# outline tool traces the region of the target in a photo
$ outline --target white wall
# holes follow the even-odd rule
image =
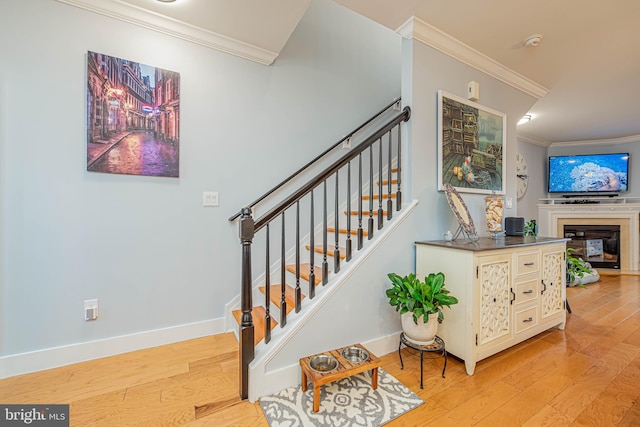
[[[506,198],[512,198],[513,208],[504,210],[504,216],[515,216],[517,209],[515,171],[516,139],[516,122],[535,103],[535,98],[520,91],[450,57],[414,39],[403,41],[403,67],[410,67],[411,71],[403,70],[403,76],[409,75],[411,79],[403,79],[402,99],[411,99],[412,117],[409,123],[411,146],[411,155],[407,160],[412,168],[406,172],[411,174],[412,197],[421,201],[413,216],[415,232],[414,241],[440,239],[447,230],[455,231],[458,225],[447,203],[443,192],[437,192],[437,175],[438,171],[437,152],[437,91],[440,89],[466,99],[467,83],[472,80],[477,81],[480,86],[480,98],[477,103],[506,114],[507,124],[505,153],[506,157]],[[488,235],[484,211],[486,195],[461,193],[480,235]]]
[[[640,148],[637,141],[625,143],[613,144],[606,142],[599,143],[595,141],[587,143],[580,143],[554,144],[548,147],[543,147],[519,140],[517,145],[520,152],[526,159],[529,172],[528,188],[523,198],[518,200],[517,215],[525,217],[526,220],[537,219],[538,215],[537,206],[542,198],[557,197],[549,194],[547,190],[548,156],[557,155],[567,155],[613,153],[626,152],[630,153],[630,161],[629,192],[620,194],[621,197],[640,197],[640,175],[640,167],[635,166],[640,158]]]
[[[227,218],[372,115],[400,93],[400,36],[327,0],[315,0],[273,66],[264,66],[50,0],[5,0],[0,20],[0,243],[2,272],[0,278],[0,356],[11,357],[24,353],[118,337],[205,322],[204,333],[219,332],[225,304],[240,292],[240,250],[236,227]],[[86,173],[86,52],[90,50],[181,72],[181,122],[180,179]],[[83,299],[100,299],[100,318],[94,322],[83,322]],[[220,208],[202,208],[202,191],[219,191]],[[89,351],[84,357],[105,355]]]
[[[518,140],[517,145],[517,151],[524,156],[527,165],[528,175],[528,185],[524,196],[518,200],[517,211],[517,216],[524,217],[526,221],[538,218],[537,206],[540,199],[547,197],[547,148]]]
[[[630,160],[628,182],[628,193],[620,193],[620,197],[640,197],[640,138],[639,140],[625,143],[614,144],[610,143],[598,143],[595,141],[585,144],[561,144],[551,145],[548,149],[548,156],[562,155],[591,154],[616,153],[630,153]]]
[[[516,122],[535,102],[534,98],[417,41],[404,39],[402,49],[403,103],[409,103],[412,110],[411,120],[403,127],[403,161],[405,178],[403,182],[403,197],[406,204],[414,200],[418,202],[415,208],[386,240],[371,253],[365,263],[354,272],[348,285],[340,289],[332,299],[325,304],[322,311],[306,326],[304,335],[297,335],[283,346],[281,351],[270,362],[267,368],[275,371],[273,381],[281,381],[279,388],[299,383],[298,359],[303,356],[357,342],[369,343],[388,352],[397,349],[397,338],[391,343],[391,338],[401,330],[399,315],[388,305],[384,292],[390,285],[386,274],[393,272],[404,275],[415,271],[415,241],[440,239],[446,230],[456,231],[457,225],[443,193],[437,191],[437,92],[439,88],[464,98],[469,80],[479,81],[481,88],[480,104],[507,114],[506,180],[507,196],[513,199],[514,207],[506,211],[505,216],[514,216],[517,210],[515,172],[516,138]],[[480,234],[487,235],[484,213],[485,196],[463,193],[462,197],[468,206]]]
[[[404,275],[414,269],[414,241],[436,239],[457,226],[443,194],[437,191],[437,89],[465,97],[468,80],[480,82],[480,104],[507,114],[507,194],[515,204],[504,216],[514,216],[517,211],[515,174],[516,122],[536,99],[415,40],[401,41],[398,35],[327,0],[315,0],[275,64],[269,68],[49,0],[11,1],[0,17],[0,172],[1,327],[0,356],[108,339],[204,322],[211,333],[224,314],[224,305],[240,291],[240,252],[235,225],[227,223],[227,218],[371,115],[400,93],[401,72],[403,103],[412,107],[412,119],[404,128],[404,201],[418,200],[417,208],[353,276],[350,284],[326,305],[326,311],[312,322],[307,340],[291,342],[291,350],[315,341],[319,350],[353,341],[366,342],[400,329],[399,316],[385,303],[386,274],[393,271]],[[87,173],[85,169],[86,50],[92,50],[181,72],[181,178],[173,179]],[[484,196],[462,193],[480,233],[485,235]],[[88,324],[82,320],[82,300],[100,298],[101,318]],[[201,191],[219,191],[220,208],[202,208]],[[294,365],[301,354],[285,351],[273,361],[274,367]]]

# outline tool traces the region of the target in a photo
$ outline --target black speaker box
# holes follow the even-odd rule
[[[507,236],[524,236],[524,217],[505,217],[505,230]]]

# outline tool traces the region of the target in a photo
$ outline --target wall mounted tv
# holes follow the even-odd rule
[[[613,195],[628,191],[629,153],[574,155],[566,156],[550,156],[548,168],[548,193],[561,193],[567,197],[589,195]]]

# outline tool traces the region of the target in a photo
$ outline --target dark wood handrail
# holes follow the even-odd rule
[[[328,167],[290,196],[270,210],[260,218],[255,221],[255,232],[257,232],[276,217],[286,210],[317,186],[328,179],[333,174],[342,167],[358,156],[384,135],[400,123],[409,120],[411,113],[410,107],[406,106],[401,113],[389,121],[377,131],[356,147],[349,153]]]
[[[255,326],[252,313],[253,280],[251,255],[253,238],[260,229],[266,228],[265,269],[265,305],[271,305],[270,246],[269,227],[272,221],[281,218],[280,257],[280,327],[287,325],[287,312],[294,307],[297,313],[302,308],[301,272],[300,201],[310,194],[310,233],[309,288],[308,297],[313,298],[315,293],[314,236],[315,223],[313,194],[316,189],[322,192],[322,246],[321,281],[323,286],[328,283],[329,269],[327,255],[332,254],[334,261],[333,273],[340,272],[341,249],[339,245],[339,224],[338,217],[341,170],[346,173],[347,221],[347,245],[345,259],[350,259],[351,210],[350,203],[351,163],[358,159],[358,251],[363,245],[363,234],[367,233],[368,240],[373,237],[374,147],[377,143],[379,181],[377,188],[379,230],[383,225],[382,193],[383,155],[383,136],[388,135],[387,175],[390,177],[392,165],[392,131],[397,128],[397,165],[394,171],[398,176],[398,185],[396,195],[396,210],[400,210],[401,141],[401,122],[410,120],[411,109],[407,106],[352,149],[266,213],[256,221],[252,216],[252,207],[245,207],[240,211],[239,234],[242,246],[241,295],[240,301],[241,320],[239,328],[240,382],[240,397],[245,400],[249,394],[248,385],[249,365],[255,357]],[[288,209],[295,205],[295,228],[289,227],[295,234],[295,302],[293,307],[288,307],[286,273],[290,268],[286,263],[286,237],[285,217]],[[335,174],[334,231],[335,242],[330,253],[328,246],[328,224],[327,215],[329,208],[327,197],[327,181]],[[363,154],[368,159],[369,203],[367,223],[368,231],[362,229]],[[269,307],[265,311],[264,333],[265,343],[270,342],[272,321]],[[388,202],[387,211],[392,211],[392,205]]]
[[[337,147],[341,145],[359,131],[372,122],[391,107],[400,102],[401,97],[398,97],[357,128],[310,161],[291,175],[275,186],[246,207],[252,208],[273,193],[286,184],[310,166],[315,163]],[[242,211],[240,211],[228,219],[232,222],[240,216]]]

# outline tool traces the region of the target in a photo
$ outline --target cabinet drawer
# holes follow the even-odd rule
[[[515,303],[518,304],[526,302],[535,299],[539,295],[538,286],[538,278],[535,279],[519,282],[516,284],[515,293]]]
[[[516,253],[516,263],[515,268],[516,276],[521,276],[526,274],[538,272],[539,270],[539,252],[525,252],[521,253]]]
[[[538,308],[534,306],[530,308],[516,313],[515,330],[516,334],[527,329],[536,325],[537,323],[537,314],[536,309]]]

